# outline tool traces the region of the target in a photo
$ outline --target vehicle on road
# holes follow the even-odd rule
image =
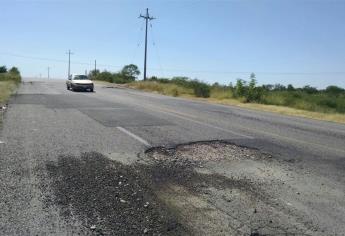
[[[78,91],[88,91],[93,92],[94,90],[94,85],[92,81],[85,75],[72,75],[66,82],[67,90]]]

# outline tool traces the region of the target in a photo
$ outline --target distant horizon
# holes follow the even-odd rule
[[[185,76],[212,84],[216,82],[223,84],[235,83],[238,78],[248,80],[251,72],[255,73],[259,84],[291,84],[295,87],[302,87],[308,85],[322,89],[330,85],[334,85],[345,88],[345,26],[345,1],[275,1],[271,0],[263,1],[167,1],[163,3],[157,0],[109,1],[104,0],[96,1],[67,0],[39,1],[35,0],[19,1],[3,0],[2,5],[3,12],[0,16],[6,37],[0,37],[0,65],[17,66],[25,77],[46,77],[48,66],[52,77],[64,79],[67,74],[67,57],[66,53],[69,49],[74,53],[71,57],[71,72],[83,74],[93,69],[95,59],[99,69],[115,72],[127,64],[137,64],[143,73],[144,35],[143,19],[137,18],[148,7],[151,15],[157,18],[149,24],[148,55],[148,76],[166,77]]]

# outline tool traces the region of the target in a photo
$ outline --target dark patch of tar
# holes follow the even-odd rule
[[[151,180],[149,173],[139,166],[128,166],[115,162],[111,161],[99,153],[85,153],[79,158],[71,156],[61,156],[56,164],[51,163],[47,165],[48,171],[53,180],[53,190],[55,194],[55,202],[61,207],[63,216],[68,219],[73,215],[77,215],[84,220],[86,226],[97,235],[138,235],[142,234],[159,235],[183,235],[188,234],[188,230],[181,225],[176,218],[163,203],[159,201],[155,194],[154,185]]]

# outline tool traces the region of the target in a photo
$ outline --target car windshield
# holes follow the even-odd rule
[[[87,76],[83,75],[76,75],[78,76],[74,76],[74,80],[86,80],[89,78]]]

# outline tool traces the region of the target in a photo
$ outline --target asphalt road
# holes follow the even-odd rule
[[[183,143],[213,140],[226,140],[271,154],[274,158],[294,164],[294,168],[311,172],[330,183],[345,199],[345,126],[341,124],[280,115],[266,112],[254,111],[236,107],[210,104],[127,89],[113,88],[97,85],[94,93],[75,92],[67,91],[64,81],[44,81],[26,82],[21,85],[17,93],[10,101],[8,110],[5,115],[0,137],[0,231],[5,235],[19,235],[84,233],[87,231],[79,219],[67,222],[61,215],[61,209],[55,204],[47,205],[42,199],[53,193],[42,190],[42,179],[49,179],[47,172],[43,170],[48,162],[57,162],[60,156],[74,155],[78,157],[81,153],[96,152],[106,155],[110,159],[116,159],[126,163],[136,162],[139,154],[151,147],[164,146],[168,147]],[[345,206],[334,200],[328,199],[324,201],[320,200],[315,208],[319,214],[320,221],[325,229],[340,235],[345,234],[345,226],[340,226],[345,217]]]

